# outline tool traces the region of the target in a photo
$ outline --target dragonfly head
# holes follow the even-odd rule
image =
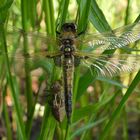
[[[71,32],[76,33],[77,31],[77,25],[74,23],[64,23],[61,28],[61,31],[66,32]]]

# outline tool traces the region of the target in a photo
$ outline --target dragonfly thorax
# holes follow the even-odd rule
[[[63,43],[61,45],[61,49],[60,50],[64,55],[65,56],[71,56],[73,51],[74,51],[73,40],[69,39],[63,39],[61,43]]]
[[[71,56],[73,51],[74,51],[74,49],[73,45],[67,44],[68,45],[63,45],[61,48],[62,53],[63,51],[64,56]]]

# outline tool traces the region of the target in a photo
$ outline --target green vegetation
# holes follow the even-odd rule
[[[54,44],[49,44],[49,40],[45,41],[44,34],[56,38],[56,29],[59,31],[62,24],[71,21],[75,22],[78,26],[78,32],[86,31],[91,33],[100,32],[100,33],[110,31],[115,28],[131,23],[136,22],[140,20],[139,10],[140,4],[139,0],[130,1],[130,0],[125,1],[119,0],[115,2],[113,1],[106,2],[106,0],[76,0],[43,0],[39,1],[31,0],[2,0],[0,3],[0,115],[0,130],[4,130],[4,133],[0,132],[0,139],[5,137],[9,140],[15,139],[22,140],[54,140],[52,139],[61,140],[86,140],[97,139],[104,140],[125,139],[123,140],[133,139],[128,130],[138,131],[135,126],[131,127],[132,122],[138,125],[140,104],[140,97],[138,93],[140,92],[140,72],[124,75],[123,77],[119,76],[111,79],[107,78],[98,78],[96,74],[93,76],[89,70],[85,71],[79,67],[75,69],[73,91],[73,106],[72,121],[71,125],[67,126],[67,118],[65,117],[61,124],[54,119],[52,114],[50,102],[48,98],[50,98],[50,88],[53,82],[61,78],[62,70],[55,66],[53,60],[42,59],[37,50],[41,50],[46,42],[47,42],[46,48],[50,51],[55,51]],[[17,56],[18,61],[13,59],[20,50],[21,47],[25,56]],[[31,35],[29,39],[24,32],[34,32],[34,39]],[[115,50],[105,50],[103,54],[113,54]],[[130,45],[134,47],[140,48],[139,42]],[[13,26],[21,28],[24,31],[18,32],[16,28],[10,28]],[[8,34],[5,27],[9,30],[13,30],[12,34]],[[36,33],[40,33],[44,32],[41,37],[36,36]],[[30,52],[32,49],[35,53],[35,55]],[[32,59],[28,55],[28,53],[32,55]],[[6,55],[1,55],[2,51]],[[20,37],[23,33],[23,38]],[[139,134],[136,134],[137,139]],[[123,53],[124,50],[119,52]],[[128,51],[127,53],[132,53]]]

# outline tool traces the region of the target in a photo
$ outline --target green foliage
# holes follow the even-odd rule
[[[7,23],[16,26],[20,27],[26,32],[32,31],[43,32],[52,38],[56,38],[56,29],[59,31],[62,24],[68,21],[74,21],[78,26],[78,33],[82,32],[86,30],[93,32],[97,31],[102,32],[111,31],[111,27],[119,26],[130,22],[134,22],[134,19],[140,20],[139,11],[135,12],[138,15],[131,13],[133,7],[137,8],[140,4],[138,0],[135,0],[136,5],[130,6],[133,4],[129,0],[125,3],[122,4],[121,1],[115,5],[112,0],[108,3],[104,0],[87,0],[89,1],[81,0],[74,1],[64,0],[44,0],[40,1],[30,0],[17,0],[13,2],[12,0],[3,1],[3,3],[0,3],[0,54],[3,50],[6,55],[0,57],[0,66],[3,70],[0,69],[0,94],[2,94],[2,102],[0,99],[0,107],[2,106],[3,111],[0,119],[3,120],[6,131],[5,137],[9,140],[14,139],[27,140],[31,139],[46,140],[50,140],[54,139],[61,140],[70,140],[74,139],[89,140],[96,138],[101,140],[118,138],[117,135],[119,129],[121,128],[122,134],[119,138],[127,140],[129,134],[126,128],[130,127],[128,124],[127,119],[129,108],[129,103],[128,98],[130,98],[130,104],[135,101],[135,105],[136,115],[139,115],[139,100],[140,98],[137,94],[140,90],[138,86],[140,79],[140,72],[138,72],[135,77],[133,73],[124,78],[119,77],[112,79],[102,78],[98,78],[96,74],[92,75],[90,69],[82,73],[81,67],[75,68],[73,91],[73,104],[72,123],[68,126],[66,118],[59,124],[53,117],[51,107],[46,99],[43,112],[41,104],[39,109],[37,108],[40,91],[34,97],[32,86],[35,84],[31,72],[41,67],[44,71],[39,78],[37,76],[37,86],[41,92],[41,85],[46,84],[45,91],[45,96],[49,97],[48,92],[53,82],[61,78],[62,70],[54,65],[53,61],[47,61],[43,60],[36,55],[35,61],[27,56],[25,59],[24,66],[20,69],[24,69],[24,79],[21,72],[20,76],[12,73],[11,68],[14,64],[12,58],[7,56],[8,47],[6,42],[9,37],[5,29]],[[22,31],[16,36],[16,28],[13,33],[14,37],[11,41],[14,49],[9,52],[15,55],[17,50],[21,47],[23,47],[24,54],[28,54],[32,45],[35,50],[45,46],[42,45],[44,40],[39,41],[37,38],[30,44],[30,38],[24,36],[22,44],[18,43]],[[56,51],[52,44],[47,43],[47,49],[50,51]],[[10,94],[12,105],[8,105],[8,101],[4,100]],[[116,50],[112,51],[103,51],[104,54],[113,54]],[[40,121],[40,125],[35,128],[36,121]],[[12,124],[16,127],[14,132],[11,130]],[[24,93],[25,101],[20,98]],[[117,10],[118,5],[123,8]],[[122,118],[123,114],[126,114],[125,119]],[[25,81],[23,86],[20,81]],[[11,113],[9,113],[10,107],[12,108]],[[131,100],[132,93],[135,93]],[[12,123],[9,117],[13,118]],[[111,15],[112,19],[107,18]],[[119,123],[123,120],[123,124]],[[10,87],[10,91],[8,92],[9,87]],[[123,4],[127,6],[123,7]],[[129,84],[125,84],[126,81]],[[104,9],[105,7],[108,11]]]

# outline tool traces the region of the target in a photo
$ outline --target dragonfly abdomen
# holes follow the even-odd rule
[[[73,79],[74,63],[74,58],[72,57],[68,57],[70,58],[65,58],[63,61],[63,65],[64,81],[64,86],[65,102],[65,107],[68,120],[70,123],[70,119],[72,111],[72,87]]]

